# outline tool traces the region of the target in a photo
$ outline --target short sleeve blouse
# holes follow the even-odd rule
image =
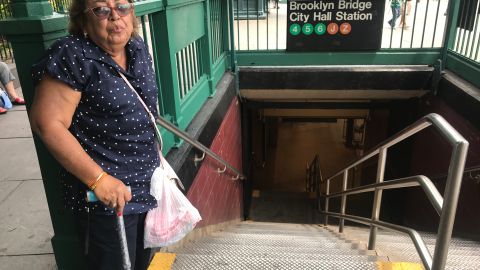
[[[156,206],[156,200],[150,193],[150,179],[154,170],[159,164],[154,128],[144,108],[137,97],[117,73],[122,72],[142,98],[153,114],[157,116],[157,100],[158,90],[151,58],[141,37],[132,37],[126,46],[128,60],[126,71],[116,64],[111,57],[89,39],[82,36],[70,35],[55,42],[47,51],[45,55],[32,69],[34,85],[38,84],[42,78],[46,74],[70,86],[73,90],[82,92],[81,99],[74,113],[70,130],[90,157],[108,173],[123,181],[132,190],[132,199],[125,207],[124,215],[146,212]],[[63,183],[66,206],[75,211],[83,212],[88,209],[99,214],[113,214],[113,210],[100,203],[86,203],[85,195],[88,188],[71,174],[63,169],[60,173],[60,179]]]

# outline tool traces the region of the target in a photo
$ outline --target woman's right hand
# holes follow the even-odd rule
[[[98,184],[94,191],[95,194],[98,199],[99,200],[108,207],[115,209],[116,213],[120,216],[123,212],[125,206],[127,202],[131,200],[132,196],[130,191],[124,183],[118,179],[110,175],[106,175]]]

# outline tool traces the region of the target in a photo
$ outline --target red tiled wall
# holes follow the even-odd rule
[[[231,181],[232,173],[227,173],[221,174],[217,173],[217,168],[223,168],[223,166],[218,164],[215,160],[206,156],[188,192],[187,196],[192,203],[199,211],[202,217],[202,221],[196,226],[199,227],[220,223],[234,219],[241,218],[243,211],[242,194],[242,185],[240,181]],[[212,151],[228,162],[237,169],[242,170],[241,151],[241,124],[240,104],[235,97],[232,101],[220,127],[210,147]]]

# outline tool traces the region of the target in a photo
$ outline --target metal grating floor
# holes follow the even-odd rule
[[[412,240],[406,235],[384,230],[378,230],[376,249],[380,255],[388,256],[391,261],[398,261],[421,262],[420,258],[414,247]],[[446,270],[480,270],[480,242],[458,238],[452,238],[450,244],[447,261]],[[346,227],[343,234],[345,238],[362,242],[368,242],[369,229],[357,227]],[[426,244],[432,255],[435,247],[436,235],[431,233],[420,233]],[[329,226],[331,232],[339,229],[334,226]]]
[[[377,269],[375,261],[402,261],[420,263],[420,259],[409,237],[380,229],[377,239],[377,253],[357,248],[364,247],[368,239],[369,228],[345,227],[345,234],[332,233],[338,228],[332,227],[325,228],[317,225],[261,222],[242,222],[223,231],[216,232],[209,236],[190,243],[181,248],[176,250],[177,256],[172,269],[183,270],[218,269],[222,270],[247,269],[270,270],[286,269],[353,270],[372,270]],[[451,242],[446,270],[480,270],[480,242],[455,238]],[[421,233],[429,249],[433,252],[435,241],[435,234]]]
[[[307,260],[294,259],[272,258],[253,258],[233,256],[210,256],[200,256],[179,254],[172,268],[174,270],[194,269],[197,270],[203,269],[234,270],[244,270],[248,269],[255,270],[290,270],[294,269],[331,270],[356,270],[360,269],[365,270],[377,270],[374,262],[339,261],[329,261]]]
[[[379,257],[367,254],[367,252],[356,249],[356,245],[341,239],[317,225],[255,222],[244,222],[190,243],[181,248],[173,251],[178,255],[172,269],[184,270],[199,269],[257,269],[261,270],[280,269],[342,269],[347,270],[352,269],[373,270],[377,268],[375,262]]]

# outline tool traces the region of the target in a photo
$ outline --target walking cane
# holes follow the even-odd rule
[[[123,215],[116,215],[117,229],[118,234],[120,242],[121,253],[122,259],[122,265],[123,269],[121,270],[131,270],[131,264],[129,256],[125,227]],[[87,191],[87,202],[94,202],[98,201],[98,199],[95,195],[93,191]],[[129,189],[130,191],[130,187],[128,187]]]

